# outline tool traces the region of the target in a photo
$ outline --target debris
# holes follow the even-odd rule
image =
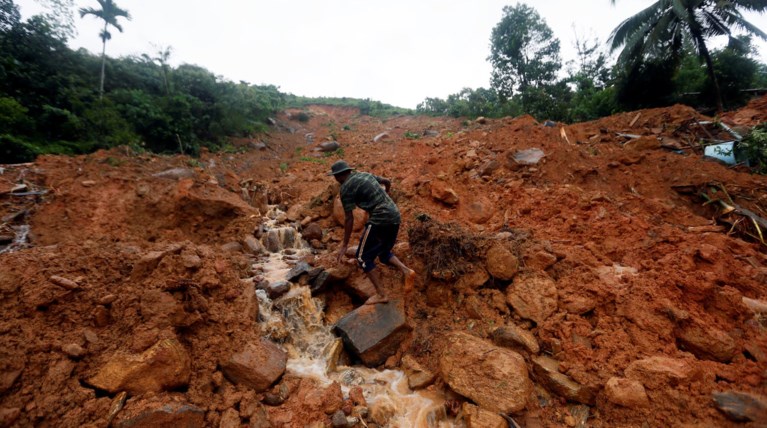
[[[634,126],[640,117],[641,116],[641,112],[638,112],[634,118],[632,120],[629,125],[629,127],[634,127]]]
[[[389,137],[389,133],[387,132],[383,132],[379,134],[378,134],[374,137],[372,141],[375,143],[379,142],[381,140],[390,138]]]
[[[565,129],[563,126],[561,129],[560,127],[560,137],[564,140],[569,144],[572,144],[569,139]]]
[[[364,305],[347,314],[336,323],[334,330],[343,340],[346,347],[361,359],[364,364],[370,367],[378,366],[397,351],[402,341],[406,339],[410,334],[412,327],[407,324],[407,319],[404,312],[404,303],[400,300],[391,300],[387,303],[368,305]]]
[[[123,408],[125,404],[127,397],[127,391],[122,391],[113,399],[110,408],[107,418],[107,427],[111,426],[112,422],[117,415]]]
[[[533,366],[533,371],[537,380],[545,386],[549,390],[569,400],[588,405],[595,405],[596,392],[593,388],[579,384],[569,377],[559,372],[559,362],[551,357],[543,356],[535,356],[532,358]]]
[[[537,164],[545,155],[541,149],[535,148],[514,152],[511,157],[511,160],[518,165],[528,166]]]
[[[61,287],[71,291],[79,289],[81,287],[77,283],[71,280],[58,276],[54,275],[49,278],[49,281],[54,284]]]
[[[752,421],[761,423],[767,421],[767,398],[753,394],[743,392],[732,391],[728,392],[717,392],[713,394],[713,399],[716,407],[732,420],[739,422],[747,422]]]
[[[240,384],[253,389],[257,392],[262,392],[266,390],[284,374],[286,368],[287,354],[279,346],[263,337],[258,341],[247,344],[242,351],[232,355],[222,366],[225,376],[235,384]]]

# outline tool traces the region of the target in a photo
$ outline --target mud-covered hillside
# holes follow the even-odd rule
[[[237,142],[235,153],[204,154],[198,159],[135,153],[123,148],[76,157],[46,156],[31,164],[3,166],[0,176],[0,250],[0,426],[211,426],[215,427],[394,426],[505,426],[762,426],[767,420],[767,253],[759,233],[767,233],[767,178],[704,158],[698,143],[729,139],[729,133],[685,106],[632,112],[574,126],[538,122],[529,116],[472,122],[426,117],[369,118],[351,109],[313,106],[305,123],[294,110],[277,115],[267,135]],[[384,309],[363,305],[370,286],[353,261],[335,262],[343,230],[334,200],[339,187],[326,172],[339,157],[361,170],[390,178],[403,221],[395,253],[419,274],[414,293],[403,297],[399,271],[380,267],[392,302]],[[381,337],[374,357],[353,348],[354,337],[322,355],[327,373],[364,365],[404,371],[411,390],[420,390],[436,405],[424,414],[398,412],[399,401],[380,399],[370,385],[387,381],[318,380],[296,369],[304,341],[294,318],[307,312],[283,303],[305,286],[311,290],[327,328],[391,309],[393,318],[364,325],[363,335]],[[764,104],[752,103],[739,117],[765,117]],[[384,331],[399,317],[395,335]],[[730,125],[754,125],[742,119]]]

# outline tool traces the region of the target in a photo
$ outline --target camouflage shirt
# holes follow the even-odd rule
[[[341,186],[340,193],[344,211],[351,211],[357,206],[369,213],[369,223],[378,225],[395,224],[400,224],[401,220],[400,213],[396,205],[382,187],[378,181],[378,177],[369,173],[361,172],[353,172],[345,182]]]

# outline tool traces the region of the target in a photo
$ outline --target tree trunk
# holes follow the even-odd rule
[[[720,88],[715,73],[713,61],[702,37],[697,31],[693,31],[693,36],[696,40],[698,44],[700,56],[704,58],[706,65],[707,73],[713,85],[716,99],[717,114],[721,114],[723,111],[723,103]]]
[[[99,100],[103,98],[104,89],[105,71],[105,49],[107,37],[107,24],[105,20],[104,32],[102,36],[103,45],[102,48],[102,57],[101,72],[100,79]]]

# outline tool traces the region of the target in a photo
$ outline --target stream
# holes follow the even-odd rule
[[[296,376],[315,380],[319,387],[326,387],[334,382],[339,383],[346,399],[350,389],[357,386],[361,388],[370,409],[377,407],[390,415],[388,427],[445,428],[462,426],[447,415],[444,404],[445,398],[438,393],[427,391],[413,391],[409,389],[407,377],[404,372],[397,370],[378,370],[360,366],[337,366],[337,360],[343,346],[342,341],[332,333],[332,326],[325,325],[322,301],[312,297],[310,287],[291,283],[289,292],[271,301],[265,290],[257,290],[261,321],[265,333],[282,344],[288,354],[287,371]],[[271,283],[285,281],[288,272],[294,264],[311,251],[294,226],[284,224],[285,214],[271,206],[261,232],[261,241],[267,252],[267,256],[259,258],[252,267],[263,272],[263,277]],[[362,422],[354,426],[367,426]]]

